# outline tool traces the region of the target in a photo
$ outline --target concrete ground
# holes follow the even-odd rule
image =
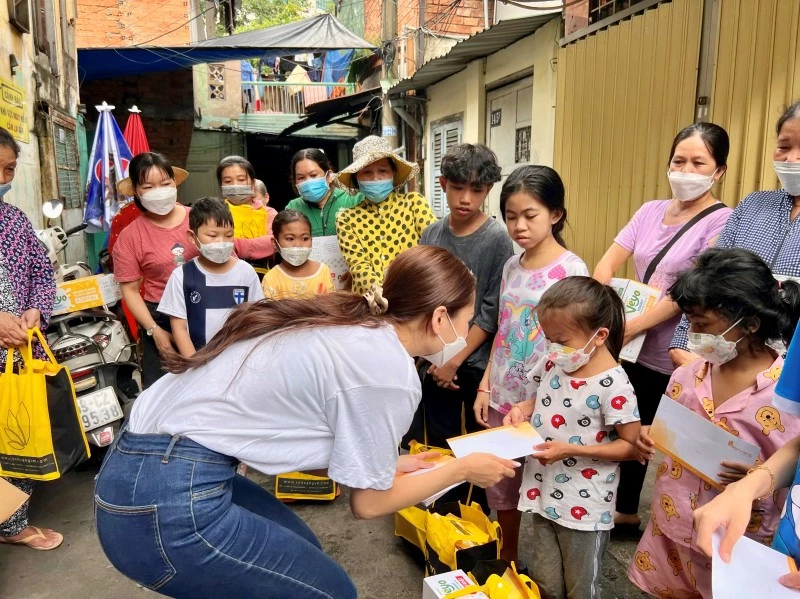
[[[24,547],[0,545],[0,596],[27,599],[61,599],[105,597],[132,599],[155,595],[122,576],[108,563],[99,545],[94,529],[92,496],[94,472],[74,472],[57,481],[41,484],[35,493],[31,509],[31,523],[54,528],[65,535],[64,546],[50,552],[38,552]],[[372,521],[357,521],[350,515],[346,492],[331,504],[294,504],[293,508],[317,534],[325,550],[345,568],[357,585],[360,599],[418,599],[421,595],[423,572],[420,564],[402,541],[393,535],[393,518],[384,518]],[[646,597],[627,580],[626,570],[635,550],[636,542],[613,540],[603,562],[602,599]],[[532,552],[530,519],[523,517],[521,558],[530,564]],[[655,468],[651,467],[642,500],[642,513],[648,511]],[[269,478],[256,474],[252,478],[267,488],[271,488]]]

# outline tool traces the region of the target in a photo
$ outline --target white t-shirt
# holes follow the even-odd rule
[[[253,267],[243,260],[238,260],[230,270],[224,273],[212,273],[204,269],[196,258],[190,263],[175,269],[170,276],[158,308],[159,312],[189,321],[190,334],[197,350],[212,339],[222,327],[232,309],[237,305],[246,301],[252,302],[264,299],[263,290]],[[184,284],[185,269],[196,267],[204,281],[205,290],[196,290],[190,294],[191,308],[187,306]],[[190,314],[196,314],[197,321],[190,317]],[[198,338],[204,337],[203,343],[198,343]]]
[[[168,374],[139,396],[133,408],[129,423],[130,432],[145,434],[156,433],[185,436],[211,450],[236,458],[267,475],[328,468],[328,475],[337,482],[355,488],[387,490],[393,484],[400,440],[408,429],[421,397],[420,381],[413,362],[391,327],[332,326],[281,333],[272,338],[257,338],[232,345],[210,363],[179,375]]]
[[[544,439],[589,446],[608,443],[618,438],[615,425],[639,421],[639,414],[635,394],[624,370],[619,366],[592,377],[580,379],[568,374],[544,358],[532,370],[531,379],[536,395],[532,424]],[[535,458],[528,456],[525,465],[518,510],[534,512],[568,528],[580,530],[607,530],[613,528],[613,517],[620,465],[616,462],[572,457],[544,466]]]

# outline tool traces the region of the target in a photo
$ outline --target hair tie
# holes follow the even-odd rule
[[[363,295],[366,300],[371,314],[375,316],[378,316],[387,312],[388,308],[388,300],[385,299],[382,294],[383,290],[379,285],[374,284],[368,292]]]

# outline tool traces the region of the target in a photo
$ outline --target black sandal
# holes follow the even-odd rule
[[[641,524],[623,523],[615,525],[610,534],[611,538],[620,539],[632,539],[639,540],[644,533],[640,528]]]

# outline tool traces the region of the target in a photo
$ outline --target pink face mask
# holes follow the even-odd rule
[[[583,348],[579,349],[572,348],[555,343],[547,342],[547,359],[555,364],[567,373],[571,373],[586,365],[590,360],[595,348],[587,352],[586,349],[594,339],[599,331],[598,329],[592,336]]]

